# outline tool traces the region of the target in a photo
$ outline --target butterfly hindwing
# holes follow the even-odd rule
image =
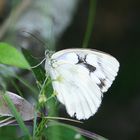
[[[53,86],[55,90],[56,90],[58,94],[57,96],[60,102],[64,104],[65,105],[67,110],[71,117],[75,115],[78,119],[86,119],[93,115],[97,110],[101,102],[101,96],[99,87],[97,86],[95,82],[93,83],[87,72],[88,72],[85,68],[84,70],[79,66],[77,66],[69,64],[65,64],[58,67],[54,69],[51,73],[53,79],[58,79],[53,81]],[[57,75],[52,73],[57,73],[58,77],[55,76]]]

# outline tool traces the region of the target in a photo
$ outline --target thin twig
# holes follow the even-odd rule
[[[58,117],[48,116],[44,118],[50,119],[54,120],[52,119],[57,120],[61,120],[74,122],[78,123],[82,123],[84,122],[72,119],[62,117]]]
[[[11,124],[17,121],[13,118],[11,117],[8,118],[1,121],[0,122],[0,127],[6,126]]]
[[[11,116],[9,117],[8,117],[0,121],[0,124],[4,123],[14,118]],[[2,115],[2,117],[3,117],[3,116]]]

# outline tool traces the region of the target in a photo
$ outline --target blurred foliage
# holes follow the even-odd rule
[[[11,140],[14,139],[12,140],[16,139],[17,129],[15,127],[11,126],[5,126],[7,127],[2,127],[4,128],[0,129],[0,139],[7,140]]]
[[[44,135],[48,134],[48,138],[51,140],[52,137],[54,140],[57,138],[60,140],[72,140],[76,139],[83,140],[87,140],[81,136],[80,133],[76,132],[74,129],[67,126],[59,125],[55,124],[57,125],[53,125],[49,127],[46,129],[45,128]],[[59,131],[55,131],[55,133],[51,133],[55,130],[58,130],[59,128]]]

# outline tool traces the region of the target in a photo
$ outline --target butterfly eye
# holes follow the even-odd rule
[[[54,53],[54,51],[52,51],[46,50],[45,53],[46,58],[49,58],[47,59],[51,58],[51,57]]]
[[[49,50],[46,50],[45,52],[45,56],[48,56],[49,52]]]

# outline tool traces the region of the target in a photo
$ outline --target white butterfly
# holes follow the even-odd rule
[[[81,119],[87,119],[91,116],[95,114],[101,103],[102,97],[103,97],[103,93],[106,92],[111,85],[115,78],[119,69],[119,62],[112,56],[106,53],[95,50],[89,49],[66,49],[57,52],[50,56],[49,52],[46,56],[45,68],[47,73],[49,73],[50,76],[52,80],[53,89],[57,92],[57,97],[60,102],[66,106],[66,109],[68,113],[71,117],[75,117],[80,120]]]

